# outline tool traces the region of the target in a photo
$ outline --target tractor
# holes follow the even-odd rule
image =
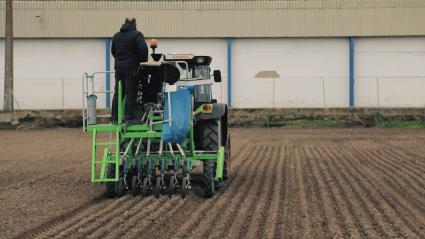
[[[83,130],[92,134],[91,173],[91,182],[105,184],[107,194],[111,197],[121,197],[128,191],[134,196],[139,194],[147,196],[152,194],[156,197],[180,193],[183,198],[187,196],[193,182],[199,182],[204,196],[209,199],[230,175],[231,154],[230,135],[228,128],[228,108],[226,104],[217,102],[212,96],[212,84],[221,83],[221,74],[219,70],[214,70],[211,75],[210,65],[212,60],[211,56],[196,56],[192,54],[166,54],[156,53],[157,41],[152,39],[149,44],[152,51],[148,62],[141,63],[136,73],[138,89],[135,121],[126,122],[124,118],[125,100],[122,96],[122,82],[118,82],[118,122],[99,123],[96,105],[97,94],[112,92],[97,90],[95,76],[101,72],[83,74]]]

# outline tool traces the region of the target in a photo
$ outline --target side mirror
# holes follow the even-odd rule
[[[172,85],[180,79],[180,72],[176,66],[170,64],[164,63],[159,66],[159,77],[162,82],[165,82],[171,85]]]
[[[220,70],[214,70],[213,73],[214,81],[217,82],[221,82],[221,74]]]

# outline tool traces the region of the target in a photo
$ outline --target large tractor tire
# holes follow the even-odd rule
[[[220,133],[221,135],[219,124],[220,124],[219,120],[208,120],[201,123],[197,129],[197,135],[196,144],[198,148],[203,150],[210,151],[217,151],[220,144]],[[204,196],[208,198],[214,196],[215,192],[216,184],[214,180],[216,169],[216,162],[211,160],[204,160],[203,163],[203,169],[202,180],[204,192]]]

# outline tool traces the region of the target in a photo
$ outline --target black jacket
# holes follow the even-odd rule
[[[143,35],[141,32],[137,31],[135,23],[124,23],[121,28],[113,37],[112,43],[111,52],[115,59],[115,69],[120,68],[137,68],[140,62],[146,62],[148,59],[148,48]]]

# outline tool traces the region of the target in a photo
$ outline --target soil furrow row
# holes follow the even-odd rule
[[[248,162],[235,170],[235,174],[225,183],[231,186],[221,194],[219,199],[216,198],[197,210],[197,212],[190,218],[187,219],[176,237],[184,238],[197,233],[203,233],[206,231],[211,230],[214,225],[216,220],[217,220],[224,215],[221,214],[227,209],[230,204],[229,200],[235,200],[234,196],[239,190],[243,190],[249,184],[245,181],[241,180],[245,169],[252,170],[251,167],[255,166],[256,167],[260,162],[256,160],[258,156],[264,151],[265,147],[264,145],[257,146],[253,147],[253,154],[250,154],[246,160]],[[199,227],[196,225],[202,224],[207,226],[203,227]],[[215,220],[208,220],[214,218]],[[232,181],[236,178],[235,182]]]
[[[138,219],[137,221],[139,215],[147,215],[158,206],[159,206],[167,200],[162,199],[158,200],[153,197],[149,197],[147,198],[143,198],[143,201],[141,201],[136,205],[127,211],[125,211],[123,215],[119,215],[114,217],[101,227],[99,227],[91,232],[89,236],[91,238],[104,238],[120,232],[126,231],[133,225],[137,225]],[[138,200],[141,198],[135,198],[132,200]]]
[[[387,220],[392,222],[391,228],[393,228],[393,230],[397,230],[397,227],[403,227],[405,231],[409,231],[417,235],[417,231],[411,223],[402,215],[397,207],[388,197],[388,193],[383,192],[381,188],[376,186],[374,181],[378,180],[373,178],[373,173],[369,172],[366,174],[368,170],[363,160],[359,160],[356,158],[366,158],[368,157],[355,150],[352,146],[350,151],[346,151],[354,161],[358,161],[355,165],[351,160],[346,161],[349,163],[349,168],[353,168],[358,176],[351,174],[351,177],[355,177],[357,182],[363,186],[360,182],[365,182],[364,189],[366,193],[362,194],[369,198],[374,205],[374,207],[378,209],[378,213],[377,214],[387,218]],[[378,196],[379,200],[375,198],[371,196]],[[375,192],[372,195],[371,192]]]
[[[204,222],[201,222],[205,225],[207,225],[206,228],[202,228],[198,227],[195,231],[192,232],[191,237],[194,238],[206,238],[209,236],[211,237],[217,229],[214,227],[220,225],[224,225],[220,223],[226,223],[224,222],[218,222],[225,217],[224,213],[230,211],[233,204],[231,203],[238,199],[234,197],[238,191],[244,191],[244,188],[249,186],[249,184],[242,184],[236,187],[232,186],[232,190],[229,192],[230,188],[225,192],[221,196],[220,200],[216,200],[212,206],[216,210],[211,210],[208,215],[204,215]],[[261,154],[256,154],[255,158]]]
[[[86,222],[87,221],[98,216],[98,217],[108,210],[112,209],[118,205],[122,202],[125,202],[129,198],[122,198],[117,200],[110,199],[99,204],[93,204],[92,206],[81,212],[68,218],[59,224],[57,224],[53,227],[52,227],[36,236],[38,238],[51,238],[54,236],[59,236],[64,233],[71,228],[75,228],[82,225],[82,221]]]
[[[399,147],[393,147],[393,145],[390,149],[390,147],[384,147],[385,150],[390,152],[392,154],[398,155],[399,157],[404,158],[409,158],[409,160],[405,160],[402,162],[406,163],[407,161],[407,164],[402,164],[405,165],[410,169],[417,170],[418,173],[422,173],[422,176],[425,172],[425,161],[425,157],[412,151],[406,151]]]
[[[310,204],[314,205],[313,207],[315,210],[314,217],[312,217],[313,221],[313,227],[316,238],[329,238],[333,237],[332,233],[329,227],[329,219],[326,210],[325,211],[326,206],[324,203],[324,197],[317,178],[313,171],[312,162],[311,164],[312,159],[317,160],[312,157],[311,153],[306,146],[301,147],[301,148],[307,157],[305,158],[310,184],[309,183],[310,189],[315,196],[308,198],[311,199]]]
[[[225,185],[222,189],[223,193],[219,194],[212,200],[221,202],[225,207],[228,202],[225,198],[232,198],[235,192],[239,189],[241,185],[244,185],[245,181],[241,178],[240,174],[242,174],[244,169],[251,170],[261,162],[254,157],[262,151],[262,147],[258,147],[257,145],[252,147],[252,151],[248,150],[246,152],[253,152],[244,160],[241,159],[241,166],[235,166],[234,172],[229,180],[227,180]],[[205,210],[217,210],[218,216],[222,215],[222,211],[211,207],[211,202],[209,201],[201,208],[196,208],[196,212],[195,215],[189,216],[193,210],[194,206],[188,203],[185,207],[169,216],[173,220],[168,222],[171,224],[178,224],[178,230],[174,231],[170,237],[182,237],[182,234],[186,233],[186,230],[189,230],[193,224],[197,223],[203,216],[205,214]],[[150,231],[157,230],[154,226]],[[174,216],[175,213],[179,213],[178,217]],[[163,235],[167,236],[167,232]],[[246,161],[245,165],[242,163]]]
[[[228,223],[229,226],[222,231],[222,236],[233,237],[239,237],[244,238],[245,231],[251,222],[253,212],[257,199],[261,196],[259,192],[262,186],[264,186],[265,176],[266,174],[272,160],[270,156],[270,148],[267,144],[263,153],[258,156],[259,161],[260,161],[258,166],[250,172],[249,171],[247,176],[250,177],[249,184],[249,188],[245,190],[243,196],[239,202],[236,208],[235,212],[232,216],[235,218],[244,218],[244,220],[233,220],[232,217],[228,219],[228,222],[234,222],[232,223]]]
[[[305,158],[302,158],[299,148],[295,152],[296,169],[294,172],[297,176],[297,184],[299,188],[299,200],[296,201],[298,207],[295,207],[297,212],[302,218],[297,220],[297,225],[298,231],[295,238],[300,238],[302,237],[307,238],[311,238],[311,230],[309,226],[309,222],[311,221],[310,216],[308,212],[306,192],[306,183],[303,176],[304,174],[304,162]],[[298,198],[293,198],[296,199]]]
[[[157,207],[156,210],[154,209],[148,213],[141,213],[138,215],[140,219],[139,223],[125,231],[123,229],[120,233],[119,238],[139,238],[144,237],[148,234],[145,234],[145,230],[155,224],[161,225],[164,218],[168,217],[168,213],[174,208],[180,208],[184,203],[181,198],[176,197],[169,199],[164,197],[164,204]],[[161,231],[158,231],[159,234],[157,236],[161,235],[162,237]],[[193,203],[194,207],[197,204]]]
[[[415,172],[415,167],[410,167],[410,165],[404,163],[408,161],[403,158],[398,158],[393,154],[386,154],[385,150],[379,150],[379,153],[384,153],[388,156],[384,158],[380,157],[376,162],[387,168],[390,167],[401,172],[403,172],[404,176],[408,176],[407,178],[412,180],[421,187],[425,188],[425,184],[422,182],[425,181],[424,174],[422,173]],[[368,152],[373,152],[376,150],[372,150],[365,146],[360,144],[354,144],[353,146],[356,148],[363,150],[368,150]]]
[[[51,237],[52,233],[61,228],[65,225],[70,225],[74,222],[78,221],[82,217],[83,213],[89,211],[89,212],[94,210],[93,204],[100,203],[104,200],[104,196],[102,195],[84,204],[79,207],[52,220],[33,229],[23,233],[15,237],[17,239],[33,238],[46,237]],[[71,218],[75,221],[69,220]]]
[[[62,231],[60,235],[56,238],[68,238],[72,235],[78,235],[78,237],[83,238],[90,234],[93,231],[105,225],[109,220],[122,214],[130,208],[134,206],[138,203],[143,203],[143,201],[133,200],[132,196],[128,195],[124,197],[128,199],[115,207],[111,209],[96,217],[93,217],[87,221],[81,220],[80,223],[75,223],[76,227],[71,227],[67,230]]]
[[[180,210],[192,210],[188,208],[194,205],[190,205],[188,204],[193,204],[192,200],[188,199],[185,199],[184,202],[177,207],[172,208],[167,214],[168,216],[166,220],[164,220],[164,224],[166,225],[171,223],[175,223],[176,220],[180,220],[180,215],[177,217],[175,214],[180,212]],[[246,150],[237,155],[232,159],[238,159],[245,156],[246,155],[255,151],[255,146],[254,148],[250,147],[247,148],[251,150]],[[162,228],[157,228],[158,225],[152,225],[151,228],[147,228],[147,230],[153,232],[162,230],[160,229]],[[238,160],[233,165],[233,167],[237,168],[239,164],[240,164],[244,161]],[[224,190],[233,179],[233,174],[232,176],[226,183],[223,189]],[[177,197],[181,200],[178,194],[177,194],[172,197]],[[143,218],[143,212],[139,215]],[[244,149],[240,149],[241,152]]]
[[[369,205],[377,201],[371,196],[359,178],[354,175],[351,167],[346,166],[346,161],[350,161],[345,157],[336,157],[336,155],[341,155],[337,152],[333,152],[328,148],[324,149],[332,162],[325,161],[325,167],[329,169],[329,173],[341,193],[340,195],[346,203],[348,211],[346,214],[352,216],[355,226],[361,237],[384,238],[388,237],[387,233],[384,230],[382,225],[386,225],[389,221],[378,217],[376,214],[380,210]],[[363,195],[367,195],[366,199]]]
[[[410,161],[410,159],[406,160],[406,156],[405,156],[398,154],[390,153],[385,150],[383,150],[378,153],[382,154],[380,158],[384,161],[386,161],[385,158],[389,160],[388,164],[393,168],[394,168],[396,172],[399,172],[399,174],[404,176],[407,180],[411,179],[413,185],[420,188],[424,191],[425,191],[425,171],[423,172],[419,172],[415,173],[412,169],[412,167],[416,169],[422,168],[419,166],[410,166],[405,163]],[[384,156],[386,157],[381,157]]]
[[[245,238],[259,238],[259,235],[262,233],[261,230],[266,228],[267,225],[266,222],[270,207],[271,203],[271,199],[274,193],[275,182],[277,173],[277,167],[279,162],[277,156],[276,158],[277,148],[275,145],[271,145],[270,156],[270,161],[265,175],[262,176],[266,179],[263,183],[263,187],[260,186],[258,197],[252,209],[252,215],[250,218],[250,222],[248,225],[248,229],[239,235]]]
[[[374,179],[371,184],[374,189],[380,192],[384,195],[386,200],[390,206],[396,210],[406,223],[414,232],[418,234],[417,226],[414,225],[420,222],[424,222],[424,215],[417,212],[416,208],[412,208],[408,203],[406,203],[402,196],[398,194],[394,194],[391,189],[385,183],[379,180],[383,178],[376,176],[376,173],[372,172],[369,168],[365,168],[364,172],[368,173],[370,177]],[[359,154],[362,154],[364,158],[368,158],[366,152],[354,148],[353,150]],[[369,158],[373,160],[377,160],[373,154],[369,154]]]
[[[316,160],[314,160],[319,180],[319,183],[321,183],[321,188],[326,188],[323,190],[325,193],[325,202],[328,206],[327,208],[333,209],[329,217],[329,226],[331,229],[334,238],[348,238],[349,234],[347,227],[347,220],[345,216],[341,212],[341,208],[339,204],[340,203],[337,199],[337,193],[333,189],[329,183],[332,180],[325,176],[324,171],[328,171],[322,169],[321,165],[326,164],[328,159],[328,158],[319,151],[317,147],[311,148],[312,154],[316,156]]]
[[[295,167],[295,151],[294,147],[291,143],[287,148],[285,155],[285,179],[284,183],[285,187],[285,195],[287,196],[292,195],[289,197],[282,198],[283,202],[282,218],[281,227],[279,231],[280,235],[275,236],[290,237],[294,237],[296,234],[298,229],[296,225],[297,221],[293,219],[300,207],[298,198],[299,198],[298,192],[296,190],[297,184],[296,186],[295,179],[296,174]]]
[[[273,235],[275,231],[276,225],[278,222],[278,212],[279,208],[278,205],[280,200],[283,200],[283,198],[280,198],[281,192],[283,185],[283,170],[282,166],[285,159],[281,157],[282,153],[282,147],[280,143],[277,147],[276,154],[274,157],[277,161],[277,165],[275,168],[273,176],[274,181],[273,185],[274,185],[272,192],[273,192],[268,201],[268,209],[266,213],[261,220],[264,224],[264,226],[259,228],[259,230],[255,237],[256,238],[273,238],[277,235]]]
[[[425,214],[425,207],[421,199],[425,198],[423,190],[419,188],[408,180],[411,177],[407,177],[399,171],[387,166],[385,163],[377,163],[380,165],[373,164],[379,160],[370,160],[376,170],[381,176],[385,183],[388,185],[401,196],[408,200],[412,204],[419,210]],[[383,162],[385,162],[385,155],[381,155],[371,151],[368,151],[369,155],[370,155],[375,159],[381,158]],[[391,177],[388,176],[390,172]],[[404,182],[403,185],[400,181]]]
[[[425,151],[421,150],[420,147],[423,147],[424,142],[421,146],[417,147],[409,146],[401,147],[397,145],[394,145],[394,143],[390,143],[390,147],[385,147],[393,153],[405,154],[409,156],[411,158],[415,160],[415,164],[413,164],[414,167],[418,166],[425,167]],[[387,145],[387,142],[380,142],[384,145]]]
[[[344,155],[344,159],[339,160],[340,164],[344,167],[341,169],[337,167],[337,171],[345,180],[351,188],[356,196],[363,201],[362,205],[365,210],[373,228],[382,234],[386,232],[394,237],[402,237],[400,226],[404,227],[404,221],[398,217],[397,213],[387,204],[381,203],[384,199],[381,193],[375,191],[371,191],[371,181],[362,174],[362,170],[355,166],[359,164],[358,157],[351,153],[352,146],[348,149],[337,146],[334,148],[329,149],[337,154]],[[340,173],[344,171],[347,175]],[[353,181],[357,182],[354,184],[350,183]],[[404,230],[408,230],[407,228],[403,228]],[[362,199],[368,199],[365,201]]]

